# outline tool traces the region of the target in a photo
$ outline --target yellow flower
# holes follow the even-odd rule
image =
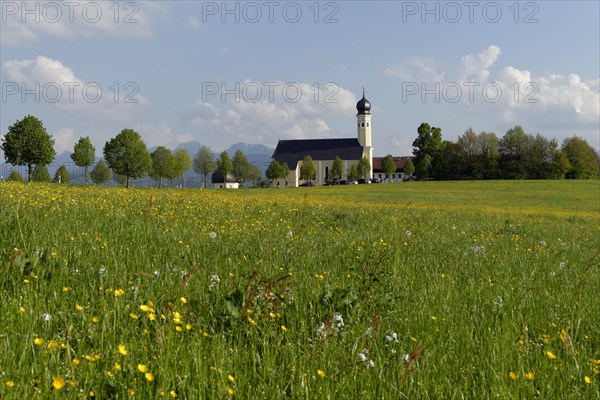
[[[154,379],[154,375],[150,372],[146,372],[145,375],[145,379],[150,382],[152,382]]]
[[[100,321],[100,317],[98,316],[93,316],[92,318],[92,322],[95,323],[101,322]]]
[[[72,364],[76,366],[78,366],[80,364],[80,360],[76,358],[75,357],[72,361]]]
[[[323,378],[324,376],[325,378],[326,374],[323,370],[319,369],[318,368],[317,373],[318,375]]]
[[[137,314],[131,313],[130,316],[132,319],[137,319],[139,318]]]
[[[146,365],[142,364],[138,364],[137,368],[139,372],[144,373],[148,372],[148,367]]]
[[[154,311],[150,306],[143,304],[139,306],[139,309],[144,312],[154,312]]]
[[[43,339],[38,337],[34,339],[34,344],[38,346],[41,346],[44,342],[44,340]]]
[[[120,363],[116,362],[115,362],[113,367],[115,371],[120,372],[122,369],[122,367]]]
[[[584,376],[584,382],[589,385],[590,383],[591,385],[592,381],[590,377],[588,376]]]
[[[85,359],[91,362],[96,362],[100,360],[101,358],[102,357],[98,354],[94,354],[96,355],[87,355],[86,354]]]
[[[516,374],[511,371],[509,371],[509,377],[513,380],[515,380],[519,377]]]
[[[227,394],[230,396],[233,396],[235,392],[232,388],[228,388],[227,390]]]
[[[287,332],[289,330],[283,325],[281,325],[281,328],[283,332]]]
[[[553,360],[557,358],[556,354],[555,356],[551,351],[546,351],[546,355],[549,359]]]
[[[58,347],[58,343],[56,341],[52,340],[53,341],[50,341],[48,345],[48,349],[52,350]]]
[[[13,388],[15,384],[13,383],[15,382],[10,380],[6,382],[6,386],[10,389],[12,389]]]
[[[534,372],[530,371],[525,374],[525,378],[529,380],[533,380],[535,377],[535,376]]]
[[[119,345],[118,346],[118,351],[121,355],[125,356],[129,353],[128,352],[126,348],[125,345],[121,344]]]
[[[431,319],[434,321],[438,319],[434,316],[431,316]]]
[[[156,318],[156,314],[152,313],[150,313],[148,314],[148,318],[150,321],[154,321]]]
[[[89,393],[89,397],[95,397],[95,394],[93,390],[92,389]]]
[[[186,304],[188,302],[186,298],[185,297],[181,297],[180,300],[183,304]]]
[[[181,326],[177,325],[175,329],[176,329],[177,332],[179,332],[183,331],[183,328]]]
[[[186,323],[185,329],[189,331],[190,330],[192,329],[192,325],[188,323],[187,325]]]
[[[19,311],[23,313],[26,312],[25,308],[21,306],[20,308],[19,306]]]
[[[135,396],[135,392],[134,389],[130,389],[128,392],[128,396],[130,397],[134,397]]]
[[[227,379],[231,382],[233,383],[235,382],[235,378],[231,375],[228,375]]]
[[[65,385],[65,380],[64,378],[59,376],[59,377],[54,378],[52,385],[56,390],[58,390],[62,389]]]
[[[248,316],[247,318],[249,322],[253,325],[256,325],[257,324],[255,320],[254,320]]]
[[[79,312],[82,311],[83,311],[83,307],[81,305],[77,304],[76,303],[75,310]]]
[[[170,393],[169,393],[172,398],[176,398],[177,396],[177,394],[175,390],[171,390]]]
[[[124,290],[120,289],[116,289],[114,293],[115,297],[119,297],[125,294]]]

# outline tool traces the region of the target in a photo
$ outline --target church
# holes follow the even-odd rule
[[[272,157],[277,161],[288,165],[290,172],[287,179],[280,180],[275,184],[280,187],[296,187],[303,183],[300,177],[300,167],[305,156],[309,155],[313,160],[316,172],[315,185],[321,185],[329,181],[329,172],[332,167],[334,159],[339,156],[343,161],[343,169],[342,180],[347,179],[346,175],[352,165],[357,165],[362,158],[366,156],[370,166],[373,166],[373,151],[371,139],[371,104],[365,97],[364,87],[363,96],[356,105],[357,113],[357,137],[353,138],[283,140],[279,141]],[[366,178],[373,179],[373,168]]]

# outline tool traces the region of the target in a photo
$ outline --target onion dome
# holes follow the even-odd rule
[[[365,98],[364,86],[363,88],[363,96],[361,100],[360,99],[356,105],[356,106],[358,114],[356,115],[361,115],[370,114],[371,107],[371,103]]]

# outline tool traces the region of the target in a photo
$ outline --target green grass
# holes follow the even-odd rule
[[[500,181],[496,182],[438,182],[236,191],[176,190],[139,190],[6,184],[0,186],[0,398],[113,398],[168,398],[207,399],[232,397],[269,399],[408,398],[599,398],[600,366],[600,190],[599,182]],[[148,367],[153,379],[138,370],[139,363]],[[122,343],[128,351],[125,356],[117,350]]]

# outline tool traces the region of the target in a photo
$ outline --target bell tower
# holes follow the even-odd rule
[[[373,156],[373,151],[371,139],[371,104],[365,97],[365,89],[363,86],[363,95],[361,100],[359,100],[356,106],[357,110],[357,122],[358,140],[363,149],[363,157],[366,157],[369,161],[371,167],[370,178],[372,178]]]

